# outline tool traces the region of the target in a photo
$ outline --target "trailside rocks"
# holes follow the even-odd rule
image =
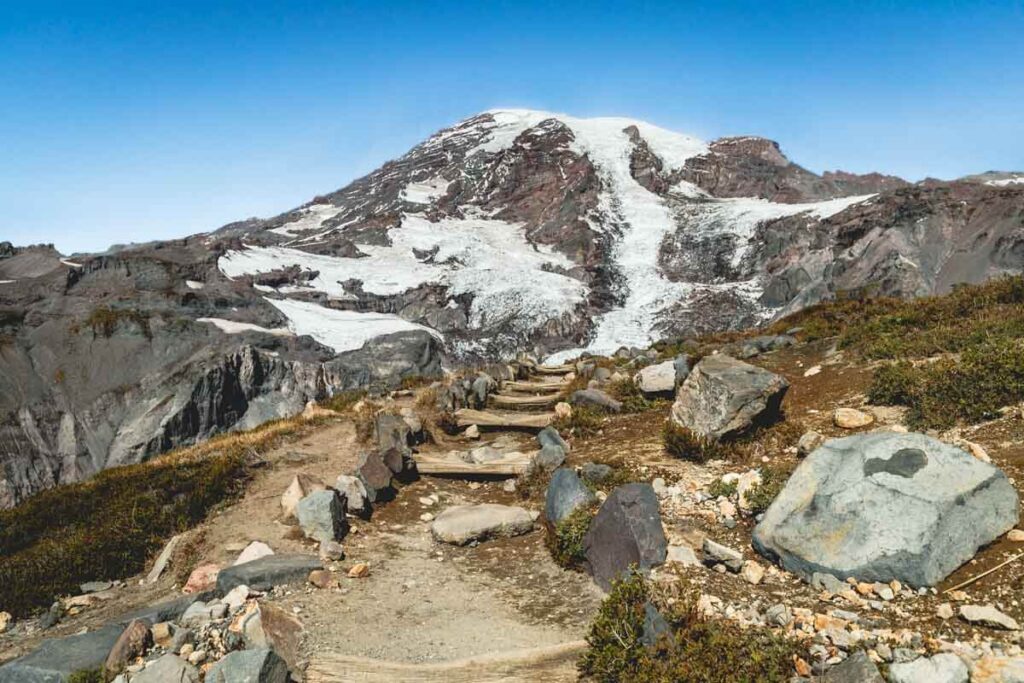
[[[281,502],[284,516],[287,520],[293,518],[295,514],[295,508],[302,499],[314,492],[326,489],[324,482],[315,476],[303,473],[300,473],[295,476],[286,491],[282,495]]]
[[[921,657],[909,662],[892,663],[889,670],[889,683],[966,683],[969,679],[968,669],[961,659],[952,653],[943,653],[930,657]]]
[[[575,391],[570,397],[569,402],[573,405],[582,405],[596,408],[610,412],[617,413],[622,410],[622,404],[618,401],[606,393],[598,389],[586,389]]]
[[[534,458],[533,462],[534,466],[538,467],[542,470],[548,472],[553,471],[559,467],[564,463],[566,457],[566,453],[560,446],[554,445],[548,445],[541,448]]]
[[[557,524],[581,507],[589,506],[596,501],[594,494],[585,486],[573,470],[566,468],[559,468],[553,474],[547,490],[545,501],[545,517],[550,524]]]
[[[1014,527],[1018,519],[1018,495],[1002,471],[940,441],[921,434],[871,433],[827,441],[802,462],[753,532],[753,546],[761,553],[808,580],[817,572],[867,581],[889,582],[894,579],[913,586],[933,586],[974,555],[978,549]]]
[[[226,594],[234,588],[243,584],[253,590],[264,591],[269,590],[277,585],[305,580],[311,571],[322,568],[321,562],[314,557],[300,554],[278,554],[264,557],[254,561],[221,570],[217,577],[217,589],[220,594]]]
[[[567,453],[571,450],[568,444],[554,427],[548,426],[541,430],[537,435],[537,441],[542,448],[546,446],[554,445],[560,447]]]
[[[781,402],[789,386],[784,378],[768,371],[724,355],[719,354],[703,358],[693,369],[678,391],[672,410],[672,421],[702,437],[716,441],[741,435],[757,425],[771,423],[779,418]]]
[[[346,508],[349,513],[359,516],[367,516],[370,510],[370,505],[366,489],[362,481],[358,477],[351,475],[343,474],[338,476],[335,482],[334,488],[342,494],[346,502]]]
[[[331,490],[316,491],[301,500],[296,507],[296,515],[303,531],[307,537],[322,542],[326,541],[339,540],[347,533],[348,525],[345,516],[345,502],[343,498],[337,491]]]
[[[643,572],[664,563],[667,555],[667,543],[662,524],[657,496],[650,484],[634,483],[617,487],[607,498],[592,522],[583,542],[585,559],[583,567],[603,590],[609,590],[614,579],[618,578],[634,564]]]
[[[161,657],[149,665],[142,671],[131,677],[132,683],[199,683],[200,677],[199,671],[193,666],[178,656],[169,653]]]
[[[963,619],[970,623],[977,623],[992,628],[1008,630],[1020,630],[1020,625],[1015,619],[1001,612],[993,606],[965,605],[960,607],[960,614]]]
[[[497,536],[516,536],[532,531],[534,518],[528,511],[523,508],[493,504],[479,504],[475,505],[462,505],[451,507],[440,513],[431,525],[432,535],[439,541],[459,545],[465,545],[473,541],[478,541]]]
[[[862,650],[855,651],[845,660],[826,672],[822,679],[824,683],[885,683],[877,668],[868,655]]]
[[[257,649],[230,653],[211,667],[206,676],[206,683],[287,683],[289,679],[288,667],[283,659],[270,649]]]
[[[45,640],[34,652],[0,667],[0,683],[53,683],[66,680],[73,673],[83,670],[90,670],[102,666],[114,645],[123,633],[123,627],[114,624],[92,632],[60,638]]]
[[[637,385],[643,393],[649,395],[668,394],[674,391],[676,387],[676,369],[674,361],[667,361],[653,365],[647,366],[638,372],[635,379]]]

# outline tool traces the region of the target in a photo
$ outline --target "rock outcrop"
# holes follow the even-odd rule
[[[975,555],[978,549],[1013,528],[1018,520],[1018,495],[1003,472],[956,448],[920,434],[870,433],[826,441],[801,463],[755,529],[752,542],[757,551],[807,580],[815,573],[830,574],[842,580],[852,576],[862,581],[900,581],[913,586],[933,586]]]

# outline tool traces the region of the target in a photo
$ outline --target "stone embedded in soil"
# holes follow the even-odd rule
[[[65,681],[73,673],[83,670],[90,670],[98,668],[104,664],[111,650],[123,632],[123,626],[115,624],[82,634],[44,640],[38,648],[29,654],[6,664],[0,667],[0,683],[52,683],[56,681]]]
[[[150,626],[144,621],[135,619],[128,624],[108,654],[104,666],[106,673],[117,673],[124,669],[128,664],[144,653],[151,641]]]
[[[432,534],[436,540],[457,545],[465,545],[471,542],[502,536],[506,537],[517,536],[531,531],[533,527],[533,518],[528,511],[520,507],[491,504],[456,505],[445,510],[436,517],[431,526]]]
[[[561,447],[567,453],[572,451],[568,444],[554,427],[548,426],[540,431],[537,435],[537,441],[542,448],[546,446],[553,445]]]
[[[385,462],[384,456],[380,451],[372,450],[363,453],[360,457],[356,470],[356,475],[363,484],[368,498],[371,503],[377,503],[389,500],[394,497],[395,491],[393,484],[394,473]]]
[[[921,657],[909,662],[898,662],[891,665],[889,671],[889,683],[966,683],[969,679],[968,669],[962,660],[953,653],[942,653],[931,657]]]
[[[696,366],[679,389],[672,410],[672,421],[704,438],[716,441],[740,435],[758,425],[776,421],[780,415],[780,405],[789,385],[784,378],[768,371],[721,354],[704,357]]]
[[[262,542],[258,541],[254,541],[247,546],[240,554],[233,564],[238,565],[270,555],[275,554],[269,546]]]
[[[302,499],[296,507],[296,515],[303,531],[307,537],[321,542],[331,540],[341,540],[348,530],[348,525],[345,515],[345,502],[342,496],[336,491],[330,489],[315,492]]]
[[[609,465],[601,463],[596,463],[588,462],[583,464],[581,471],[582,478],[593,484],[599,484],[606,480],[612,474],[613,470]]]
[[[803,434],[798,441],[797,446],[797,455],[802,458],[806,457],[824,443],[826,438],[818,432],[812,430]]]
[[[667,549],[666,563],[670,563],[674,562],[687,566],[697,566],[701,564],[695,552],[691,547],[684,545],[669,545]]]
[[[338,585],[337,580],[333,574],[329,571],[320,569],[318,570],[314,570],[309,574],[308,579],[310,584],[320,589],[325,589],[335,587]]]
[[[230,567],[223,570],[217,575],[217,589],[221,594],[225,594],[236,586],[247,585],[251,590],[262,591],[269,590],[275,586],[304,580],[312,570],[322,568],[321,562],[312,556],[295,554],[275,554],[241,565]]]
[[[765,572],[764,567],[752,560],[751,560],[744,563],[740,573],[741,577],[748,583],[755,585],[760,584],[763,579]]]
[[[986,606],[970,605],[964,605],[960,607],[960,616],[966,621],[973,624],[978,624],[992,628],[1008,630],[1020,630],[1020,626],[1017,621],[990,605]]]
[[[833,414],[833,420],[836,426],[845,429],[855,429],[868,426],[874,422],[874,418],[871,414],[851,408],[836,408]]]
[[[559,468],[552,475],[545,498],[545,518],[552,524],[557,524],[581,507],[592,505],[596,500],[595,496],[580,480],[574,470],[567,468]]]
[[[231,652],[211,667],[205,678],[206,683],[283,683],[287,683],[289,679],[288,667],[284,660],[271,649],[259,649]]]
[[[329,560],[340,560],[344,558],[344,547],[341,543],[332,540],[321,542],[319,549],[319,555],[322,559]]]
[[[1011,542],[1024,542],[1024,530],[1014,529],[1007,533],[1007,540]]]
[[[808,580],[817,572],[869,581],[889,582],[895,579],[912,586],[932,586],[970,559],[981,548],[1015,526],[1018,520],[1018,495],[1003,472],[953,447],[925,435],[878,432],[827,441],[800,464],[755,529],[752,542],[758,552]]]
[[[634,564],[643,572],[664,563],[667,555],[667,543],[662,525],[658,500],[652,486],[648,484],[634,483],[617,487],[607,498],[592,522],[583,542],[585,560],[582,566],[602,589],[610,591],[612,581],[621,577]]]
[[[553,471],[562,465],[566,458],[566,453],[560,446],[554,445],[548,445],[541,448],[534,458],[533,462],[534,466],[540,468],[542,471],[549,472]]]
[[[352,475],[342,474],[337,477],[335,483],[334,488],[340,492],[344,497],[346,502],[346,508],[349,513],[359,516],[364,516],[370,511],[370,503],[365,486],[361,480],[357,477]]]
[[[303,473],[294,476],[291,483],[282,495],[281,503],[285,519],[293,518],[295,514],[295,509],[300,500],[314,492],[326,489],[324,482],[315,476]]]
[[[466,438],[475,440],[480,438],[480,434],[479,427],[475,424],[470,426],[462,433]]]
[[[600,389],[586,389],[575,391],[570,397],[569,402],[575,406],[583,406],[600,409],[608,412],[619,413],[622,409],[622,404]]]
[[[866,653],[862,650],[857,650],[842,662],[829,669],[822,678],[822,683],[886,683],[877,668]]]
[[[741,552],[718,543],[710,539],[704,539],[703,550],[705,564],[711,565],[722,564],[730,571],[734,573],[739,573],[743,567],[743,556]]]
[[[193,570],[182,590],[185,593],[200,593],[211,589],[216,583],[220,568],[219,564],[209,563],[200,566]]]
[[[132,683],[199,683],[200,677],[198,669],[188,662],[173,654],[166,654],[148,665],[144,670],[131,676]]]

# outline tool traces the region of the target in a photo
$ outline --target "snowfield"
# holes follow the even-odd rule
[[[523,336],[582,308],[591,293],[583,281],[567,274],[577,265],[553,249],[528,242],[523,226],[483,215],[473,204],[460,205],[461,217],[428,218],[424,213],[446,192],[451,182],[438,175],[405,183],[399,194],[400,224],[387,232],[391,245],[355,243],[365,257],[349,258],[311,254],[294,247],[315,241],[328,232],[321,224],[342,210],[330,204],[314,204],[299,210],[297,219],[271,231],[294,239],[279,246],[250,246],[227,253],[218,260],[221,271],[233,278],[296,266],[319,274],[309,281],[276,288],[258,287],[287,318],[296,334],[308,334],[337,350],[348,350],[380,333],[423,327],[396,317],[340,311],[281,297],[317,291],[339,301],[356,299],[346,282],[359,281],[364,292],[389,297],[426,285],[445,286],[449,299],[470,294],[469,327],[474,330],[501,330]],[[688,159],[708,153],[708,145],[701,140],[627,118],[580,118],[533,110],[507,109],[489,111],[491,118],[437,133],[416,149],[436,155],[460,143],[467,159],[504,152],[524,132],[551,118],[571,129],[570,151],[589,158],[601,180],[598,210],[585,218],[594,231],[612,240],[612,263],[617,272],[615,296],[622,304],[597,317],[589,344],[557,355],[556,361],[586,351],[609,354],[622,346],[646,346],[653,342],[656,324],[667,309],[679,310],[697,292],[726,288],[753,302],[762,293],[759,281],[700,284],[669,281],[658,267],[659,250],[665,239],[681,229],[693,234],[732,235],[737,248],[733,262],[740,263],[760,222],[803,213],[824,219],[860,202],[870,201],[871,195],[806,204],[779,204],[756,198],[714,199],[690,183],[678,182],[666,198],[647,190],[631,176],[630,159],[634,146],[624,129],[634,125],[652,152],[662,160],[665,172],[684,167]],[[371,188],[365,203],[374,211],[388,209],[378,202],[378,189]]]

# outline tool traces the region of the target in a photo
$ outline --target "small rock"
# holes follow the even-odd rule
[[[598,463],[588,462],[583,464],[581,471],[582,478],[593,484],[598,484],[603,482],[612,474],[613,470],[609,465]]]
[[[874,422],[874,415],[850,408],[836,408],[833,414],[833,420],[836,426],[846,429],[855,429],[868,426]]]
[[[222,598],[222,602],[232,611],[240,609],[249,598],[250,592],[248,586],[240,585],[232,589]]]
[[[108,655],[104,665],[106,672],[117,673],[123,670],[130,662],[143,654],[151,641],[150,629],[144,620],[136,619],[130,622],[116,642]]]
[[[825,437],[816,431],[811,431],[804,433],[800,438],[797,445],[797,455],[800,457],[805,457],[818,448],[825,441]]]
[[[803,377],[812,377],[818,375],[822,370],[822,365],[814,365],[807,369],[804,373]]]
[[[365,563],[357,563],[351,567],[348,573],[348,578],[365,578],[369,576],[370,570],[369,565]]]
[[[941,603],[937,608],[936,613],[937,617],[944,620],[948,620],[954,616],[954,611],[952,605],[949,603]]]
[[[481,541],[496,536],[515,536],[529,532],[533,527],[533,518],[524,508],[492,504],[452,506],[444,511],[433,521],[431,529],[434,537],[439,541],[463,546],[473,541]]]
[[[740,508],[748,511],[752,509],[752,505],[748,498],[749,494],[753,492],[754,488],[763,482],[761,475],[757,470],[750,470],[740,475],[737,481],[737,496]]]
[[[694,550],[688,546],[682,545],[669,545],[667,549],[667,554],[666,561],[679,563],[685,566],[698,566],[700,562]]]
[[[705,564],[724,564],[726,568],[734,573],[739,573],[743,567],[743,558],[742,553],[720,544],[710,539],[705,539],[702,549],[705,557]]]
[[[473,424],[468,427],[464,432],[464,436],[469,439],[475,440],[480,438],[480,433],[479,429],[477,425]]]
[[[212,589],[215,585],[220,570],[220,566],[213,563],[200,565],[191,573],[185,585],[182,589],[184,593],[200,593]]]
[[[273,550],[266,544],[258,541],[254,541],[245,548],[232,565],[235,566],[259,559],[266,556],[274,554]]]
[[[310,574],[308,578],[309,583],[320,589],[327,589],[337,586],[337,581],[331,572],[326,570],[313,570]]]
[[[188,662],[194,666],[196,666],[203,662],[207,659],[207,652],[204,650],[196,650],[188,656]]]
[[[332,540],[328,540],[320,543],[319,552],[321,559],[328,560],[340,560],[344,558],[344,546],[339,542]]]
[[[434,514],[427,512],[429,513],[424,513],[420,515],[420,520],[426,522],[432,522],[435,518]]]
[[[300,473],[294,477],[290,485],[282,495],[281,502],[285,519],[293,518],[295,514],[295,509],[300,500],[314,492],[326,489],[324,482],[318,478],[308,474]]]
[[[822,679],[822,683],[885,683],[877,668],[866,653],[861,649],[852,654],[845,660],[826,672]]]
[[[11,614],[7,612],[0,612],[0,634],[6,632],[10,627],[13,622],[13,618]]]
[[[199,683],[200,675],[195,667],[176,655],[169,653],[152,662],[143,670],[131,676],[131,683]]]
[[[345,502],[337,491],[331,490],[321,490],[313,493],[300,500],[295,509],[295,513],[303,530],[307,537],[320,541],[333,540],[341,540],[347,531],[348,526],[345,516]]]
[[[618,413],[622,411],[622,404],[603,391],[598,389],[577,390],[570,396],[570,403],[574,405],[579,405],[588,406],[601,409],[609,412]]]
[[[889,676],[890,683],[966,683],[969,679],[968,669],[961,659],[952,653],[941,653],[929,658],[921,657],[909,662],[899,662],[890,665]]]
[[[1024,530],[1016,529],[1012,529],[1007,535],[1007,540],[1011,542],[1024,542]]]
[[[564,402],[558,402],[554,407],[554,411],[556,419],[567,420],[571,418],[573,412],[570,403]]]
[[[153,625],[151,629],[151,634],[154,644],[166,649],[173,639],[176,627],[170,622],[160,622]]]
[[[758,585],[763,579],[765,573],[765,569],[755,561],[751,560],[745,562],[742,567],[740,574],[744,580],[753,585]]]
[[[1001,612],[992,606],[964,605],[960,607],[960,616],[966,621],[973,624],[979,624],[993,628],[1009,630],[1020,630],[1020,625],[1013,618]]]
[[[335,489],[339,491],[345,499],[347,511],[352,514],[363,517],[367,516],[370,510],[370,501],[365,487],[362,481],[358,477],[351,475],[344,474],[337,477],[335,483]]]
[[[541,448],[533,460],[533,464],[545,472],[552,472],[563,464],[566,458],[566,453],[560,446],[554,445],[549,445]]]
[[[734,518],[737,513],[737,508],[729,499],[723,499],[718,502],[719,513],[724,517],[729,518]]]

